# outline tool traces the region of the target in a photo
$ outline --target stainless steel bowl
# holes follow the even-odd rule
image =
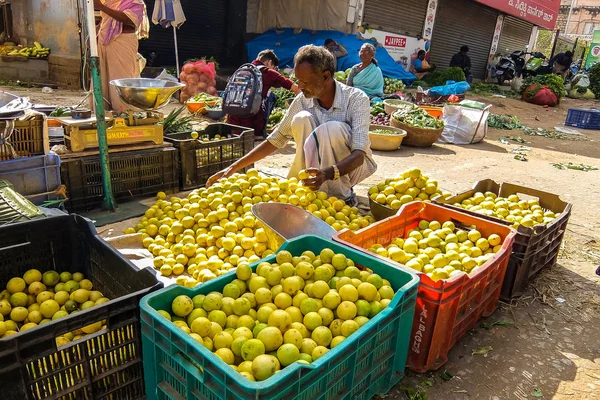
[[[144,110],[156,110],[166,105],[174,93],[186,86],[181,83],[158,79],[138,78],[128,78],[110,81],[110,84],[115,87],[121,99],[126,103],[134,107]]]
[[[296,206],[282,203],[258,203],[252,206],[252,212],[256,217],[264,225],[268,240],[268,245],[269,249],[276,251],[285,241],[302,235],[309,234],[318,236],[327,239],[331,239],[336,230],[320,219],[314,216],[310,213]]]

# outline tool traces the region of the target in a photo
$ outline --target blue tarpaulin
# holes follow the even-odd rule
[[[347,69],[360,62],[358,54],[360,47],[366,42],[359,39],[356,35],[350,34],[345,34],[338,31],[317,31],[315,35],[309,30],[304,30],[298,34],[294,34],[292,29],[284,29],[283,33],[277,34],[275,30],[268,31],[251,41],[247,43],[249,61],[254,60],[259,52],[266,49],[273,49],[280,59],[280,68],[293,67],[293,59],[298,49],[304,45],[311,44],[322,46],[327,38],[331,38],[344,46],[349,53],[346,57],[339,58],[337,64],[338,70],[342,71]],[[382,71],[384,76],[403,80],[407,85],[416,79],[414,75],[408,72],[388,54],[387,50],[382,47],[377,47],[376,58]]]

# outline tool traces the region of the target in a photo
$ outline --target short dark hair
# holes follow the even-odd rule
[[[329,38],[325,40],[324,45],[326,46],[330,44],[335,43],[335,41],[333,39]]]
[[[565,54],[566,56],[571,57],[573,56],[573,52],[569,51],[566,51]]]
[[[469,47],[465,45],[464,45],[460,48],[460,52],[465,52],[465,53],[469,51]]]
[[[261,62],[270,61],[272,62],[275,67],[277,67],[278,66],[280,61],[273,50],[268,49],[260,52],[257,56],[257,60]]]
[[[305,45],[299,49],[294,58],[295,66],[305,62],[311,65],[314,71],[320,73],[328,70],[332,76],[335,74],[334,57],[328,50],[322,47],[311,45]]]
[[[419,56],[426,53],[425,50],[419,50],[417,56]]]

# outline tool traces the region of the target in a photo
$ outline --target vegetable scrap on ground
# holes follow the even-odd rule
[[[566,134],[552,130],[541,128],[532,128],[522,124],[516,116],[506,115],[491,114],[488,118],[488,127],[501,130],[514,130],[521,129],[524,134],[531,136],[543,136],[551,139],[575,141],[582,140],[586,140],[585,135]]]

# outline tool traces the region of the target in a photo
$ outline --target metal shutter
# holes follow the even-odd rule
[[[471,60],[472,66],[471,72],[474,78],[483,78],[486,70],[489,53],[494,33],[498,11],[470,0],[440,0],[437,12],[433,30],[429,60],[437,65],[439,69],[447,68],[453,55],[459,52],[461,45],[467,45],[470,49],[468,54]]]
[[[505,15],[502,29],[497,51],[503,54],[509,54],[516,50],[521,50],[525,51],[530,39],[533,24],[509,15]]]
[[[428,0],[365,0],[363,23],[371,28],[410,36],[422,35],[426,15]]]
[[[225,0],[181,0],[182,8],[187,21],[177,30],[177,36],[180,65],[187,59],[214,56],[219,62],[226,56],[227,24],[227,16],[229,1]],[[139,52],[145,56],[153,51],[159,54],[160,59],[159,63],[164,66],[175,66],[175,58],[173,32],[172,28],[164,28],[160,25],[155,25],[150,21],[150,29],[149,38],[139,42]],[[150,20],[154,8],[155,0],[145,0]]]

